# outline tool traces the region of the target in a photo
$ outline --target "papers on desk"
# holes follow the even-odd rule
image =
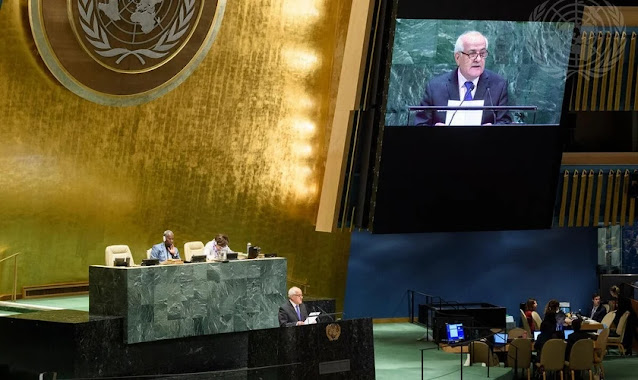
[[[305,324],[316,324],[317,322],[317,318],[320,313],[321,312],[311,312],[309,315],[309,316],[304,323]]]
[[[483,111],[481,110],[464,110],[460,109],[458,110],[451,110],[446,112],[446,125],[459,126],[481,126]],[[460,100],[448,100],[448,106],[458,106],[465,107],[463,106],[471,107],[484,106],[484,100],[458,101]]]

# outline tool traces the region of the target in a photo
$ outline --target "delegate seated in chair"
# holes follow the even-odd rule
[[[159,259],[160,262],[164,262],[170,259],[176,260],[180,260],[178,248],[174,244],[174,235],[172,231],[166,230],[163,235],[163,242],[153,246],[151,252],[151,258]]]

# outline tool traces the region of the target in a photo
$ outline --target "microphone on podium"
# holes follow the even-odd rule
[[[491,94],[490,87],[488,86],[486,91],[490,100],[491,106],[495,106]],[[494,109],[492,109],[493,117],[493,124],[496,124],[497,122],[497,118],[496,113]]]

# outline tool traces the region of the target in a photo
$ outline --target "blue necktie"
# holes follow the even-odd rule
[[[301,317],[300,312],[299,305],[295,305],[295,309],[298,317],[298,320],[301,321]]]
[[[472,82],[471,81],[467,81],[463,84],[466,88],[466,92],[463,100],[465,101],[469,101],[473,100],[471,91],[474,86]]]

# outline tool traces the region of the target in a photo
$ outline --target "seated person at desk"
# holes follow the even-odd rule
[[[549,312],[545,314],[540,327],[540,333],[537,338],[534,344],[534,348],[538,354],[538,358],[540,361],[540,355],[543,346],[548,340],[557,338],[558,336],[556,330],[556,314],[552,312]]]
[[[613,325],[617,326],[621,317],[625,312],[629,312],[629,315],[626,321],[625,330],[622,343],[625,348],[626,355],[632,355],[632,349],[634,336],[635,332],[635,327],[638,319],[632,308],[631,301],[626,295],[622,294],[619,286],[612,286],[610,289],[610,294],[616,302],[617,307],[616,314]],[[610,332],[610,336],[618,336],[618,334],[614,331]]]
[[[606,314],[607,312],[606,308],[602,305],[601,304],[600,299],[600,295],[596,293],[592,295],[592,300],[593,306],[590,315],[590,319],[594,320],[598,322],[601,322],[603,318]]]
[[[163,235],[163,242],[153,246],[151,252],[151,258],[159,259],[160,262],[165,262],[170,259],[173,260],[180,260],[178,248],[174,244],[174,235],[172,231],[166,230]]]
[[[288,296],[289,300],[282,305],[279,309],[278,316],[280,327],[289,327],[303,325],[308,317],[307,307],[302,303],[303,299],[303,295],[301,289],[297,287],[291,287],[288,292]]]
[[[535,323],[533,317],[533,312],[537,310],[537,302],[534,298],[529,298],[526,303],[526,308],[524,313],[528,322],[531,332],[536,331],[539,326],[535,326]]]
[[[573,333],[568,336],[567,343],[565,353],[565,361],[569,361],[570,352],[574,344],[578,341],[584,339],[590,339],[591,337],[587,332],[581,331],[582,321],[580,318],[575,318],[572,322]]]
[[[488,39],[477,31],[469,31],[458,37],[454,49],[454,58],[457,65],[457,69],[433,78],[427,83],[424,97],[420,104],[422,106],[447,106],[449,100],[469,101],[474,100],[484,100],[484,106],[508,106],[508,85],[506,80],[494,72],[485,69],[485,62],[488,55]],[[415,125],[424,125],[428,126],[439,125],[445,125],[446,113],[433,110],[423,110],[416,113],[415,118]],[[482,114],[481,125],[502,124],[511,124],[511,118],[506,110],[493,111],[485,110]]]
[[[234,252],[228,247],[229,239],[226,235],[222,234],[218,234],[213,240],[208,242],[205,246],[204,251],[207,257],[207,260],[226,260],[227,254]]]

